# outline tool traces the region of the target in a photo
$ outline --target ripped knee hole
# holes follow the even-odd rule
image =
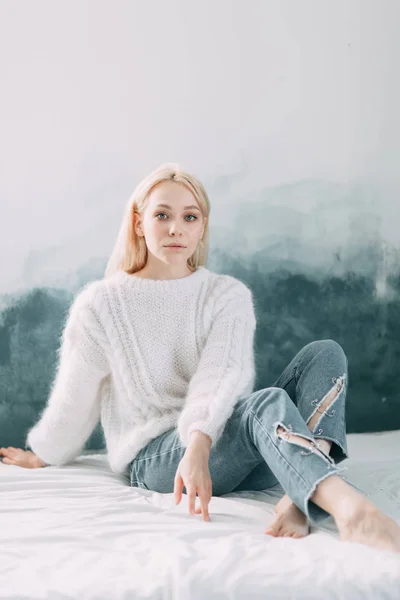
[[[283,438],[291,443],[296,442],[301,445],[311,450],[306,453],[302,452],[303,455],[308,454],[312,452],[320,453],[323,458],[327,458],[321,449],[320,449],[317,441],[309,440],[301,435],[293,433],[290,425],[288,431],[283,427],[279,425],[276,430],[277,437]]]

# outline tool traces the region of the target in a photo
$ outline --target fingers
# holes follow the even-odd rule
[[[211,498],[208,494],[204,493],[201,493],[199,497],[200,499],[200,507],[203,514],[203,517],[204,521],[210,521],[210,519],[208,509],[208,505]]]
[[[206,521],[210,521],[210,518],[207,507],[207,505],[206,503],[206,507],[204,510],[201,506],[196,508],[195,510],[195,514],[202,514],[203,512],[203,519]]]
[[[195,508],[194,514],[203,514],[203,520],[209,522],[210,518],[208,510],[208,506],[210,499],[211,501],[211,496],[210,496],[206,494],[200,494],[199,498],[200,502],[200,507]]]
[[[0,448],[0,457],[2,457],[0,460],[3,464],[7,464],[11,465],[15,464],[15,460],[13,458],[14,453],[14,449],[6,448]]]
[[[0,450],[0,455],[2,455],[13,454],[16,450],[16,448],[12,447],[4,448],[6,447],[1,447]]]
[[[204,521],[210,521],[208,510],[208,505],[212,496],[212,485],[210,480],[209,484],[202,486],[202,491],[198,492],[200,503],[200,507],[196,509],[196,495],[197,487],[194,483],[184,482],[179,466],[174,479],[174,490],[173,490],[175,501],[175,505],[179,504],[182,498],[183,488],[186,487],[186,492],[188,499],[188,508],[190,516],[202,512]]]
[[[195,512],[196,490],[194,486],[189,485],[187,490],[188,500],[189,512],[191,515],[196,513]]]
[[[199,496],[200,503],[200,507],[195,507],[196,499],[196,491],[195,487],[190,487],[190,485],[188,490],[187,488],[188,504],[189,514],[193,515],[203,513],[203,517],[204,521],[210,521],[208,509],[208,505],[211,497],[205,493]],[[182,496],[183,481],[179,491],[180,495],[179,498],[179,502],[175,501],[177,505],[180,501]],[[176,488],[177,484],[176,482],[174,491],[175,495],[175,498],[177,498],[177,490]]]
[[[174,490],[175,502],[177,506],[180,502],[182,498],[182,493],[184,485],[183,481],[178,471],[175,476],[174,483]]]

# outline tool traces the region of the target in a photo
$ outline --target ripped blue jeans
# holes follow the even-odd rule
[[[210,450],[209,465],[213,496],[220,496],[228,493],[245,490],[260,491],[280,484],[290,498],[312,523],[316,523],[328,517],[328,513],[311,500],[317,484],[330,475],[340,473],[343,469],[336,466],[348,457],[346,438],[345,401],[348,384],[348,360],[342,348],[335,340],[327,339],[312,342],[304,346],[284,370],[272,387],[268,387],[239,398],[220,438]],[[186,449],[181,444],[176,427],[151,440],[137,455],[129,465],[131,486],[167,493],[173,493],[175,473]],[[318,439],[331,440],[332,444],[329,454],[319,447]],[[290,434],[307,439],[307,447],[292,439]],[[311,431],[307,425],[317,412],[319,416]]]

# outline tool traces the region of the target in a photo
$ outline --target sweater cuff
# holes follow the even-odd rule
[[[184,408],[178,421],[178,431],[180,440],[185,448],[189,445],[191,433],[196,430],[206,434],[211,438],[211,449],[219,438],[222,432],[219,432],[214,423],[210,422],[207,409],[204,407],[196,407],[196,409],[189,407]]]

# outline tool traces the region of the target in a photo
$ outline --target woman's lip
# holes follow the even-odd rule
[[[174,249],[179,248],[184,248],[184,246],[164,246],[167,248],[176,248]]]

